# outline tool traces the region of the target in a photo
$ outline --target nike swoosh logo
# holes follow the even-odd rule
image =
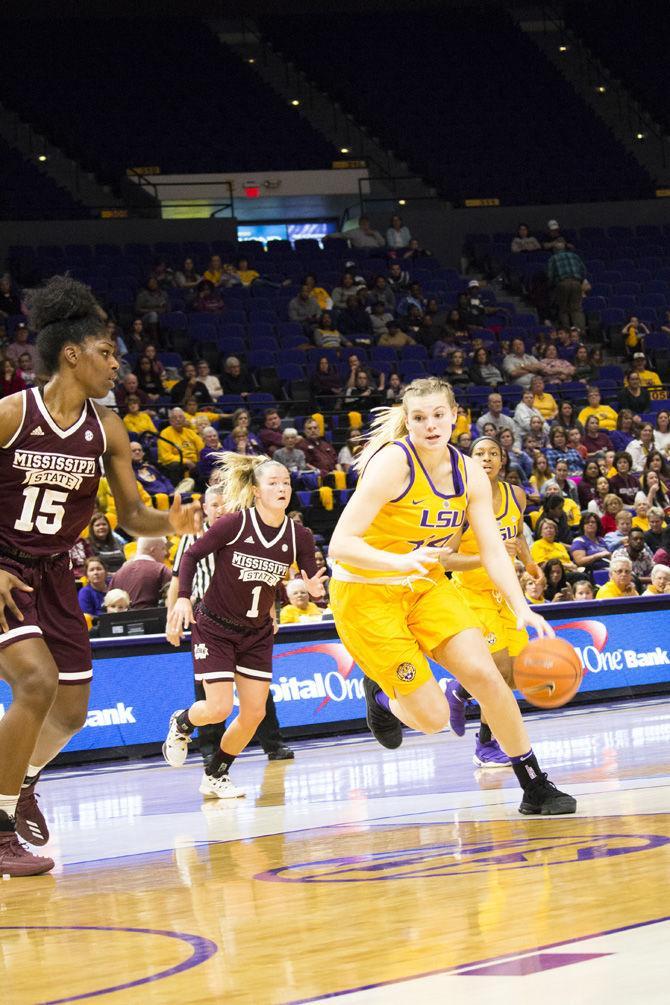
[[[412,498],[412,504],[414,505],[418,505],[424,502],[425,500],[426,499],[414,500]]]
[[[536,685],[530,688],[525,688],[526,694],[537,694],[546,691],[551,695],[555,692],[556,686],[554,682],[547,682],[540,684]]]

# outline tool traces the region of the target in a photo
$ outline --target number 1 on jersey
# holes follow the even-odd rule
[[[246,613],[246,617],[257,617],[259,612],[259,605],[262,588],[260,585],[252,588],[252,606]]]
[[[65,508],[61,504],[67,501],[68,493],[46,488],[44,492],[41,504],[37,506],[39,495],[42,490],[40,486],[31,486],[23,490],[24,504],[20,517],[14,522],[14,529],[23,532],[31,532],[36,527],[39,532],[45,534],[55,534],[60,531],[65,513]],[[35,510],[38,509],[38,514],[35,518]]]

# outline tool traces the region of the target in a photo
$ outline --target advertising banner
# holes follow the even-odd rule
[[[163,741],[171,712],[189,705],[193,699],[191,652],[174,650],[167,645],[161,653],[146,653],[139,639],[95,659],[94,678],[86,727],[70,741],[66,751],[96,750]],[[572,604],[565,618],[557,605],[547,612],[555,630],[576,648],[586,671],[580,693],[630,689],[631,694],[644,685],[670,685],[670,609],[660,609],[599,614],[596,604],[579,608]],[[332,624],[324,627],[324,638],[290,642],[276,641],[274,653],[274,673],[272,687],[280,723],[285,728],[308,727],[317,732],[319,726],[365,718],[362,674],[336,636]],[[9,688],[0,681],[0,716],[10,702]],[[433,670],[441,682],[448,676],[444,670],[433,663]]]

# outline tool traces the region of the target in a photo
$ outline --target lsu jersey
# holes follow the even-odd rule
[[[496,518],[502,541],[514,539],[519,536],[523,513],[511,486],[502,481],[499,483],[501,492],[501,503]],[[480,567],[476,569],[453,572],[452,577],[456,584],[471,590],[479,591],[489,590],[498,591],[497,587],[484,568]],[[459,548],[459,553],[467,555],[479,554],[479,548],[476,537],[472,529],[468,526],[463,534]]]
[[[454,490],[452,494],[441,493],[434,485],[409,437],[394,441],[405,452],[410,472],[409,483],[400,496],[386,503],[379,511],[362,538],[373,548],[398,554],[405,554],[424,546],[441,548],[447,546],[465,524],[468,501],[467,474],[464,457],[457,449],[449,445]],[[377,581],[398,576],[397,573],[368,570],[346,563],[338,563],[339,567],[354,576]],[[443,574],[442,566],[438,566],[439,573]]]

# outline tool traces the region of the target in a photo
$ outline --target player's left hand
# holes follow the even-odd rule
[[[304,570],[301,570],[301,576],[305,584],[310,595],[317,599],[322,598],[325,594],[325,584],[328,574],[326,568],[321,568],[314,576],[309,578]]]
[[[175,494],[168,516],[170,524],[175,533],[180,535],[191,534],[197,534],[201,530],[202,524],[201,506],[199,502],[194,502],[184,505],[179,494]]]
[[[185,633],[195,621],[193,609],[191,601],[186,598],[178,598],[175,603],[167,619],[166,630],[167,641],[175,647],[179,646]]]
[[[540,615],[534,612],[528,607],[518,615],[517,622],[517,629],[531,628],[535,631],[538,637],[555,637],[555,632],[552,626]]]

